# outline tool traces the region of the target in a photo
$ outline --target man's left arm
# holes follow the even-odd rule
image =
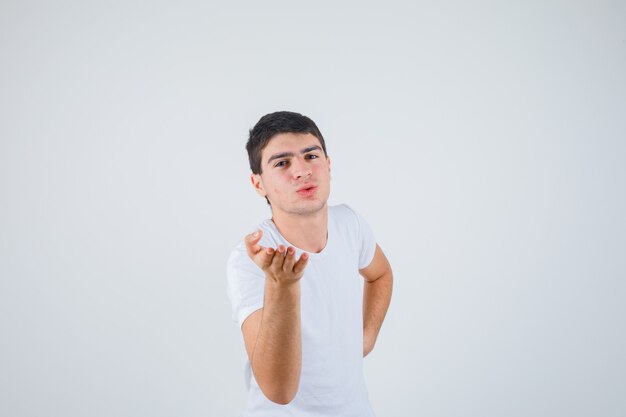
[[[377,244],[373,259],[368,267],[358,270],[365,280],[363,298],[363,336],[364,340],[363,353],[364,357],[373,350],[378,334],[389,306],[392,292],[393,278],[391,267],[381,248]]]

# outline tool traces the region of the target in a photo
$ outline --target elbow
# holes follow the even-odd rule
[[[256,380],[263,395],[271,402],[281,405],[286,405],[292,402],[296,396],[299,388],[299,371],[296,375],[292,375],[291,378],[281,378],[276,375],[272,375],[268,378],[260,378],[255,375]]]
[[[259,387],[266,398],[272,402],[281,405],[286,405],[292,402],[296,396],[299,389],[301,366],[301,361],[298,356],[297,361],[289,366],[275,366],[272,368],[255,367],[253,362],[253,373]]]
[[[299,388],[299,378],[280,382],[274,379],[273,384],[258,384],[267,399],[272,402],[281,405],[286,405],[292,402],[296,396]]]
[[[265,394],[268,400],[274,403],[281,405],[286,405],[292,402],[295,397],[297,393],[297,386],[295,389],[287,390],[276,390],[273,392]]]
[[[278,396],[271,398],[267,398],[271,401],[277,404],[282,405],[286,405],[290,403],[295,398],[295,394],[291,395]]]

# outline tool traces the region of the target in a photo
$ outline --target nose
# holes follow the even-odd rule
[[[293,158],[292,165],[292,173],[295,179],[299,179],[304,177],[308,177],[312,174],[310,166],[306,162],[306,161],[300,158]]]

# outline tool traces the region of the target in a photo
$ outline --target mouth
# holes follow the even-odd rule
[[[313,195],[316,191],[318,187],[313,185],[309,185],[301,188],[298,190],[297,191],[298,194],[302,196],[308,196]]]

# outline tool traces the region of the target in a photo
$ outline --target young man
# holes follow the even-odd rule
[[[250,179],[255,191],[266,199],[271,208],[272,217],[263,222],[232,251],[228,261],[228,292],[233,308],[233,318],[241,327],[248,358],[246,365],[246,381],[248,388],[248,407],[243,416],[252,417],[308,416],[373,417],[363,376],[363,359],[373,348],[390,302],[393,278],[391,268],[365,220],[347,205],[327,206],[330,189],[330,162],[322,135],[313,120],[294,112],[275,112],[262,117],[250,132],[247,148],[252,173]]]

